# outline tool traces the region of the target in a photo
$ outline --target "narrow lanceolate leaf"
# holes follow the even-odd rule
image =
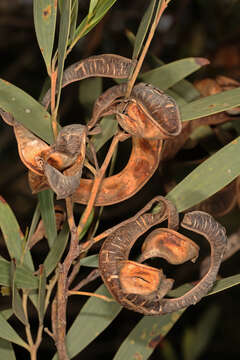
[[[123,359],[134,360],[138,358],[142,360],[148,359],[151,354],[163,338],[168,333],[185,310],[182,310],[171,314],[163,315],[160,317],[143,317],[135,327],[130,333],[120,347],[113,360],[121,360]]]
[[[118,303],[110,302],[110,303],[100,299],[92,297],[86,303],[81,310],[79,314],[73,323],[70,329],[67,334],[67,345],[69,357],[72,358],[76,355],[81,351],[99,335],[114,319],[120,311],[121,307]],[[104,285],[101,285],[95,293],[103,295],[110,297],[110,296]],[[53,359],[56,360],[57,358],[56,354]],[[81,333],[81,336],[78,335]]]
[[[89,15],[90,17],[93,12],[98,2],[98,0],[90,0],[89,11]]]
[[[98,260],[98,255],[90,255],[92,256],[88,256],[82,259],[81,260],[81,265],[88,267],[98,267],[98,263],[99,259]]]
[[[215,294],[223,291],[240,284],[240,274],[237,274],[232,276],[218,280],[216,281],[214,286],[212,289],[206,296],[214,295]],[[192,284],[187,283],[169,292],[168,295],[172,297],[179,297],[185,294],[185,293],[193,288]]]
[[[13,314],[13,312],[11,308],[7,309],[0,311],[0,313],[4,318],[4,319],[8,320]]]
[[[14,260],[12,260],[11,262],[11,266],[10,275],[11,280],[12,300],[12,308],[14,313],[19,320],[25,325],[27,324],[27,320],[25,316],[22,304],[22,300],[20,295],[15,284],[16,270],[16,266]]]
[[[43,265],[42,264],[39,268],[39,279],[38,298],[38,305],[37,309],[38,311],[39,323],[41,324],[43,323],[44,315],[45,298],[46,292],[46,274],[45,269]]]
[[[0,108],[6,111],[11,113],[15,119],[35,134],[48,143],[52,143],[54,139],[51,126],[51,121],[50,114],[46,111],[42,105],[38,103],[35,99],[19,88],[8,82],[6,80],[0,79]]]
[[[19,345],[23,347],[26,347],[26,344],[16,332],[10,325],[0,312],[0,338],[1,338]]]
[[[48,189],[50,190],[45,190],[40,192],[38,195],[39,202],[41,215],[44,225],[46,233],[46,235],[50,247],[52,246],[57,235],[56,219],[55,214],[53,198],[54,195],[52,190]]]
[[[187,121],[203,117],[221,112],[232,108],[240,105],[240,87],[235,89],[222,92],[218,94],[205,97],[187,104],[180,107],[182,121]]]
[[[87,34],[90,30],[98,24],[104,16],[114,4],[117,0],[106,0],[102,1],[98,1],[98,2],[90,16],[89,17],[90,14],[87,15],[80,24],[77,28],[75,32],[74,38],[70,46],[73,47],[73,45],[77,43],[77,41]]]
[[[0,359],[9,360],[16,360],[15,354],[12,346],[11,342],[7,341],[8,340],[2,339],[0,337]]]
[[[133,54],[132,58],[135,59],[137,59],[139,55],[148,30],[153,16],[154,9],[156,4],[156,0],[151,0],[151,1],[142,19],[137,32],[134,44]]]
[[[201,164],[180,182],[173,190],[168,193],[167,198],[175,204],[179,212],[183,211],[197,204],[206,199],[221,189],[236,178],[240,173],[240,163],[239,159],[240,147],[240,136],[213,155]]]
[[[56,267],[62,256],[67,244],[69,235],[69,228],[67,222],[66,222],[63,227],[63,228],[55,240],[44,262],[44,266],[46,273],[47,276],[51,274],[51,273]]]
[[[34,266],[32,260],[31,255],[28,250],[23,258],[23,242],[24,238],[21,231],[18,223],[13,212],[4,199],[0,195],[0,228],[2,232],[10,257],[16,259],[18,264],[22,261],[29,269],[34,270]]]
[[[150,83],[155,86],[162,90],[166,90],[174,85],[183,79],[199,69],[203,66],[210,64],[208,60],[204,58],[186,58],[166,64],[152,70],[144,73],[140,75],[140,79],[146,83]]]
[[[22,265],[18,266],[18,264],[16,267],[15,284],[17,288],[34,289],[38,288],[38,280],[36,276],[34,276],[33,272],[29,271],[29,269]],[[0,285],[11,287],[10,276],[10,262],[1,257],[0,258]]]
[[[58,51],[58,64],[57,85],[57,89],[59,89],[57,96],[57,106],[58,106],[60,98],[61,90],[61,86],[63,73],[64,65],[66,54],[67,47],[69,36],[71,20],[71,8],[72,0],[65,0],[62,5],[61,17],[60,24],[59,32]]]
[[[77,23],[78,12],[78,8],[79,2],[78,0],[72,0],[71,13],[71,20],[69,36],[69,42],[71,43],[74,37],[75,32]]]
[[[39,46],[47,68],[49,76],[51,72],[51,60],[54,41],[56,21],[57,7],[57,0],[34,0],[33,5],[34,21],[35,29]]]
[[[26,246],[28,246],[31,239],[36,229],[40,219],[40,209],[39,202],[36,207],[33,215],[31,224],[27,238],[27,242]]]

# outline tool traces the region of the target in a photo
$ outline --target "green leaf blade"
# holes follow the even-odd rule
[[[38,197],[40,209],[41,216],[43,221],[47,239],[50,247],[52,246],[57,236],[57,232],[56,219],[54,205],[53,198],[54,194],[52,190],[48,188],[48,190],[41,191],[38,195]]]
[[[227,110],[240,105],[240,86],[238,88],[222,92],[218,94],[205,97],[199,99],[187,104],[180,107],[180,110],[182,121],[187,121],[192,120],[211,115]]]
[[[51,274],[51,273],[56,267],[56,266],[60,260],[63,253],[67,245],[69,234],[69,228],[67,222],[66,222],[63,227],[61,231],[55,240],[45,260],[44,261],[44,266],[46,273],[47,276]]]
[[[16,271],[15,284],[17,288],[32,289],[36,289],[38,286],[38,279],[34,276],[33,272],[29,271],[29,269],[23,266],[18,266],[18,264],[16,267]],[[0,285],[11,287],[10,276],[10,262],[1,257],[0,258]]]
[[[41,265],[39,269],[39,279],[38,298],[38,306],[37,311],[38,309],[39,324],[41,325],[43,324],[44,314],[45,301],[46,289],[46,274],[45,269],[43,265]]]
[[[7,341],[8,340],[2,339],[0,337],[0,358],[6,360],[16,360],[15,354],[12,346],[11,342]]]
[[[50,114],[46,111],[42,105],[24,91],[10,83],[0,78],[0,108],[12,114],[16,121],[20,123],[35,134],[48,143],[53,143],[54,139],[51,124],[51,119]]]
[[[58,49],[58,66],[57,83],[57,87],[58,91],[56,104],[58,105],[60,100],[61,90],[62,79],[65,60],[70,31],[71,17],[71,10],[72,0],[65,0],[62,5],[59,34]]]
[[[20,295],[15,284],[16,270],[16,266],[14,262],[14,260],[12,260],[11,262],[11,266],[10,275],[11,280],[12,300],[12,308],[14,313],[19,320],[25,325],[27,324],[27,320],[23,309],[22,300]]]
[[[151,1],[142,19],[138,28],[137,33],[135,39],[133,53],[132,59],[137,59],[139,55],[142,48],[143,43],[146,37],[147,32],[149,28],[153,15],[154,9],[156,4],[156,0],[151,0]]]
[[[19,345],[23,347],[27,347],[26,346],[25,342],[21,338],[10,325],[0,312],[0,338],[1,338]]]
[[[143,360],[148,359],[151,354],[162,339],[168,333],[185,310],[183,310],[170,314],[163,315],[160,317],[143,317],[135,327],[130,333],[121,345],[115,356],[114,356],[113,360],[123,360],[121,359],[136,360],[136,355]]]
[[[175,61],[168,64],[163,65],[159,67],[144,73],[140,75],[140,79],[146,83],[150,83],[155,86],[162,90],[166,90],[173,86],[183,79],[199,69],[203,66],[209,64],[209,60],[202,58],[196,58],[190,57],[192,58],[187,58]]]
[[[33,5],[34,21],[35,29],[40,50],[44,59],[48,73],[49,75],[51,72],[51,60],[54,41],[55,33],[56,22],[57,8],[57,4],[56,0],[34,0]]]
[[[22,261],[23,251],[24,253],[23,242],[24,239],[18,223],[14,214],[9,206],[5,200],[0,196],[0,228],[2,232],[10,257],[16,259],[19,264]],[[34,266],[32,260],[31,255],[29,251],[27,251],[23,259],[24,263],[29,269],[34,270]]]
[[[240,136],[229,144],[225,146],[201,164],[180,182],[173,190],[168,193],[167,198],[175,204],[179,212],[183,211],[197,204],[206,199],[221,189],[236,178],[240,173],[240,164],[239,160],[240,144]]]

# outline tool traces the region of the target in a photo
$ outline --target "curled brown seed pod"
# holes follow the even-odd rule
[[[149,84],[139,83],[133,89],[129,99],[127,99],[123,105],[123,110],[116,116],[121,126],[129,133],[135,136],[144,137],[150,139],[167,139],[179,135],[182,129],[182,126],[179,109],[174,99],[166,94],[162,91]]]
[[[82,170],[85,157],[86,146],[87,130],[86,126],[78,124],[74,124],[62,128],[57,137],[56,142],[52,149],[52,152],[46,160],[44,164],[44,173],[51,188],[57,195],[58,199],[61,199],[71,195],[76,191],[79,185],[82,174]],[[62,174],[57,168],[66,169]],[[62,163],[60,168],[59,164],[60,160]]]
[[[159,163],[162,144],[160,141],[152,140],[152,141],[134,137],[132,140],[132,150],[127,164],[123,170],[112,176],[104,178],[101,185],[94,204],[96,206],[104,206],[118,203],[127,199],[137,193],[152,176],[156,169]],[[93,183],[92,179],[81,178],[79,186],[73,195],[73,200],[78,203],[85,204],[88,202]],[[38,176],[30,172],[29,177],[29,181],[33,194],[48,187],[48,186],[45,176]]]
[[[115,86],[109,89],[98,98],[94,105],[92,118],[87,126],[92,126],[95,124],[99,117],[108,114],[116,114],[118,122],[124,130],[134,136],[150,139],[166,139],[175,137],[180,134],[182,127],[179,110],[175,100],[160,90],[149,84],[139,83],[133,89],[129,99],[124,98],[127,88],[127,84],[123,84]]]
[[[64,71],[63,76],[62,83],[62,87],[64,87],[71,83],[87,78],[96,76],[103,77],[115,78],[119,78],[123,79],[128,78],[135,63],[133,60],[118,55],[110,54],[103,54],[101,55],[96,55],[80,61],[70,66]],[[46,108],[50,105],[51,94],[49,89],[43,98],[42,103]]]
[[[131,310],[139,312],[145,315],[160,315],[176,311],[183,308],[196,303],[205,295],[206,295],[213,285],[227,244],[225,229],[207,213],[197,211],[186,214],[181,224],[185,228],[203,235],[209,241],[211,248],[211,264],[208,272],[194,288],[181,297],[174,299],[168,299],[162,298],[172,286],[172,279],[166,279],[161,271],[153,271],[151,266],[148,274],[148,266],[144,268],[143,275],[141,276],[142,267],[137,263],[129,262],[128,258],[130,250],[137,238],[154,225],[161,222],[164,218],[164,212],[161,211],[157,214],[145,213],[131,219],[107,238],[101,249],[99,259],[99,267],[101,275],[105,284],[115,299],[123,306]],[[144,282],[146,282],[147,289],[144,291]]]
[[[48,155],[50,151],[50,146],[43,141],[22,125],[15,120],[11,114],[4,111],[0,108],[0,114],[5,122],[9,125],[13,127],[17,142],[19,155],[22,161],[28,169],[39,175],[44,175],[43,166],[43,161]]]

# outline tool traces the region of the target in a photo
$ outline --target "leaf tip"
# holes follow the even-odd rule
[[[200,57],[196,57],[195,60],[195,61],[198,65],[203,66],[210,64],[210,61],[208,59]]]

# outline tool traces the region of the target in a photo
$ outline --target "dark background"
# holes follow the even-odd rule
[[[240,29],[240,2],[236,0],[188,0],[176,1],[172,0],[161,21],[151,46],[151,51],[158,57],[167,63],[184,57],[193,56],[207,57],[211,62],[207,69],[192,76],[190,80],[207,75],[226,74],[240,81],[240,47],[239,43]],[[24,90],[37,99],[46,79],[46,73],[35,35],[32,12],[32,0],[0,0],[0,76]],[[239,355],[239,298],[240,288],[236,287],[205,299],[198,305],[187,310],[171,331],[167,338],[176,352],[178,360],[182,358],[181,346],[184,332],[199,323],[204,312],[213,304],[219,308],[218,320],[212,336],[201,358],[220,358],[236,359]],[[107,53],[114,53],[130,57],[132,49],[125,35],[125,30],[128,29],[135,33],[143,15],[146,1],[140,0],[127,1],[119,0],[95,29],[79,42],[68,59],[69,64],[94,54]],[[1,166],[0,193],[6,200],[14,211],[23,231],[29,226],[36,203],[36,197],[31,194],[27,181],[27,171],[20,161],[12,129],[0,120],[0,162]],[[141,316],[124,310],[103,334],[83,351],[76,359],[94,359],[102,355],[106,359],[111,359],[125,337]],[[101,230],[119,222],[125,218],[131,216],[153,196],[164,190],[159,185],[160,169],[147,185],[131,200],[105,209],[102,220]],[[78,101],[78,85],[74,84],[63,92],[60,116],[62,124],[69,124],[83,118],[86,111]],[[239,273],[239,254],[236,254],[222,266],[221,273],[224,277]],[[39,358],[51,359],[54,350],[53,342],[45,335],[44,340],[39,352]],[[228,233],[236,229],[239,222],[239,210],[235,208],[234,212],[220,221],[227,225]],[[185,265],[179,270],[178,282],[197,279],[197,267],[193,272]],[[85,300],[79,298],[71,300],[69,318],[71,323]],[[40,264],[46,255],[47,248],[42,241],[33,251],[37,264]],[[156,348],[150,359],[164,359],[163,348],[168,343],[164,340]],[[79,22],[88,10],[88,1],[80,1],[79,6]],[[121,156],[123,165],[127,158],[128,149],[123,146]],[[25,359],[26,355],[16,346],[17,359]],[[7,306],[8,298],[0,297],[1,309]],[[93,290],[102,282],[97,280],[87,290]],[[1,253],[7,256],[3,241],[0,241]],[[109,82],[104,80],[104,88],[109,87]],[[14,326],[21,331],[20,325],[16,321]],[[36,315],[33,311],[31,315],[34,323]],[[170,273],[175,273],[175,269],[166,269]],[[148,65],[144,63],[144,68],[148,70]],[[81,206],[77,209],[81,213]],[[82,275],[86,275],[86,269]]]

